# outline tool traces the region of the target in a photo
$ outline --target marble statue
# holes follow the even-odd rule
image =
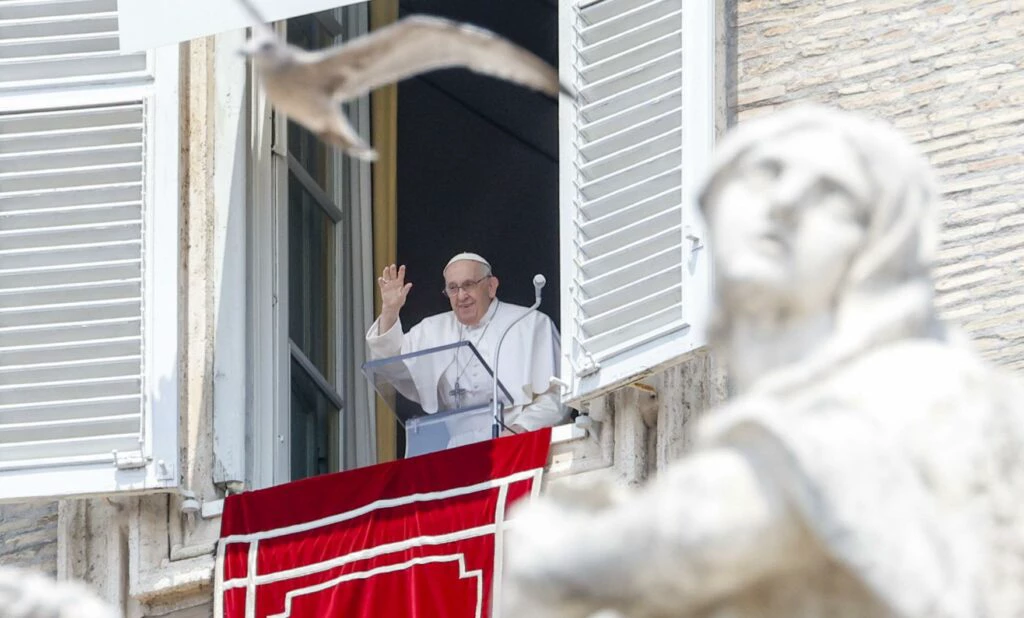
[[[819,107],[798,107],[744,123],[721,142],[698,199],[708,225],[716,286],[712,346],[728,368],[732,399],[702,418],[697,446],[638,491],[605,486],[553,492],[522,508],[506,543],[503,617],[668,616],[711,618],[897,617],[1000,618],[1024,615],[1024,393],[1017,382],[980,360],[963,338],[936,318],[931,267],[937,244],[936,199],[930,167],[902,136],[879,121]]]

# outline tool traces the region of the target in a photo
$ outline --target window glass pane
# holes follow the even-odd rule
[[[336,272],[334,224],[311,195],[294,175],[289,173],[288,180],[289,208],[288,217],[289,237],[288,242],[289,264],[289,336],[330,383],[335,383],[335,366],[334,351],[336,347],[335,310],[335,292]]]
[[[330,190],[331,149],[311,133],[289,120],[287,133],[288,151],[300,162],[302,166],[319,185],[323,189]],[[306,15],[292,19],[287,22],[287,37],[289,42],[302,48],[312,50],[332,45],[333,39],[319,20],[312,15]]]
[[[308,174],[314,179],[321,189],[328,191],[331,186],[331,152],[322,141],[304,128],[289,120],[288,125],[288,149],[292,156],[296,158]]]
[[[337,447],[339,436],[338,424],[339,412],[323,394],[301,366],[293,360],[291,367],[291,480],[337,471],[337,456],[331,456],[339,452]]]

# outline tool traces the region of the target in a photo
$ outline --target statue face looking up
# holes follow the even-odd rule
[[[802,128],[759,143],[740,155],[721,173],[718,187],[711,193],[707,211],[718,284],[726,297],[763,306],[765,302],[775,309],[810,312],[827,309],[833,303],[851,260],[863,243],[866,231],[867,206],[872,198],[872,190],[863,166],[849,144],[836,134],[822,129]]]

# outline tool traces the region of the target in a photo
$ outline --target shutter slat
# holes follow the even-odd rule
[[[86,260],[93,260],[97,262],[113,262],[132,259],[139,260],[141,251],[141,240],[112,243],[88,243],[77,245],[53,247],[52,251],[36,249],[25,249],[6,251],[0,251],[0,273],[24,272],[76,265]]]
[[[28,228],[0,231],[0,252],[53,246],[50,243],[58,243],[62,245],[69,245],[86,240],[103,243],[130,241],[141,235],[141,222],[137,220],[121,221],[82,224],[70,226],[64,225],[55,225],[49,228]]]
[[[596,99],[587,99],[580,111],[580,117],[589,123],[598,121],[623,112],[650,100],[667,95],[679,98],[679,90],[682,85],[682,71],[674,71],[667,74],[654,74],[646,81],[638,83],[627,89],[623,89],[614,96]],[[585,130],[587,125],[581,125],[581,131]]]
[[[642,220],[660,213],[673,210],[682,199],[681,190],[677,188],[672,188],[642,200],[629,206],[602,214],[590,209],[584,213],[586,219],[580,222],[580,230],[584,238],[589,239],[596,238],[612,232],[636,220]]]
[[[54,168],[36,171],[0,173],[0,186],[9,191],[35,191],[65,187],[71,183],[84,186],[125,182],[129,182],[141,176],[141,162],[111,164],[76,167],[65,169]]]
[[[141,300],[136,297],[127,296],[122,298],[114,298],[88,302],[69,303],[27,307],[8,308],[0,309],[0,327],[34,325],[68,321],[70,317],[87,316],[92,319],[106,319],[118,317],[127,317],[137,314],[140,310]]]
[[[93,14],[17,20],[0,20],[0,42],[8,41],[14,43],[30,40],[50,40],[58,43],[64,40],[87,36],[117,37],[117,14],[97,13]]]
[[[128,414],[126,415],[96,416],[83,419],[69,419],[0,425],[0,442],[8,445],[23,442],[37,441],[42,436],[46,436],[48,440],[65,440],[100,437],[107,435],[130,434],[139,431],[140,414]]]
[[[643,184],[653,177],[666,172],[681,172],[681,151],[677,149],[669,152],[651,154],[644,152],[636,152],[637,156],[648,155],[644,159],[634,162],[627,160],[625,165],[613,170],[603,177],[599,176],[589,182],[582,183],[579,190],[585,199],[594,200]],[[581,165],[581,176],[583,170]]]
[[[65,400],[69,401],[102,397],[137,395],[141,387],[141,380],[137,376],[82,380],[71,380],[19,388],[15,387],[0,387],[0,406],[17,406],[55,400]]]
[[[98,302],[106,299],[117,298],[141,299],[141,279],[94,282],[88,282],[32,288],[22,288],[0,291],[0,311],[22,307],[54,307],[75,304]]]
[[[646,181],[609,194],[601,198],[586,202],[579,210],[585,215],[584,222],[616,212],[668,191],[681,189],[681,179],[675,170],[669,170],[661,174],[650,178]]]
[[[0,155],[8,153],[26,153],[36,151],[52,151],[62,148],[81,148],[130,143],[141,143],[142,127],[135,125],[122,125],[109,127],[73,129],[54,131],[12,134],[0,136]]]
[[[667,151],[671,153],[680,149],[682,144],[681,132],[676,128],[641,141],[636,141],[604,156],[580,165],[580,172],[582,177],[588,180],[610,177],[623,171],[631,169],[637,159],[648,160],[662,156]],[[674,161],[669,161],[668,165],[674,165]]]
[[[0,463],[27,465],[30,460],[44,460],[51,459],[60,461],[70,457],[87,456],[97,454],[107,454],[116,451],[128,452],[139,449],[138,430],[129,433],[94,436],[81,438],[50,440],[37,440],[11,444],[0,444]]]
[[[44,56],[48,54],[61,55],[117,51],[116,39],[111,36],[112,32],[88,32],[78,34],[62,36],[41,36],[12,39],[0,41],[0,60],[7,59]]]
[[[579,267],[581,272],[588,278],[597,277],[627,265],[644,261],[649,256],[671,248],[678,248],[678,237],[682,233],[679,225],[664,230],[649,238],[640,240],[617,248],[615,250],[581,262]]]
[[[136,80],[145,75],[146,67],[146,59],[144,55],[122,55],[118,52],[93,52],[74,54],[60,54],[44,57],[0,59],[0,91],[22,87],[45,85],[57,81],[72,83],[85,83],[98,81],[95,75],[97,65],[103,66],[106,77],[103,81],[107,83],[122,81]]]
[[[609,333],[605,336],[587,341],[587,349],[593,348],[592,358],[600,363],[624,353],[635,350],[639,347],[681,330],[690,325],[686,322],[679,320],[674,308],[657,314],[653,314],[638,324],[624,326]]]
[[[657,0],[639,5],[633,0],[608,0],[580,10],[581,22],[586,25],[580,29],[579,39],[582,45],[591,45],[612,39],[625,33],[646,29],[650,24],[667,15],[681,13],[681,2],[677,0]]]
[[[632,262],[618,268],[609,270],[588,278],[581,285],[584,296],[580,303],[586,303],[592,300],[601,300],[629,287],[634,283],[643,279],[651,273],[664,270],[679,269],[681,262],[681,253],[674,247],[670,247],[661,251],[649,254],[643,260]]]
[[[121,377],[131,377],[136,371],[142,359],[138,356],[125,356],[105,359],[90,359],[79,361],[48,363],[29,365],[15,365],[0,369],[0,386],[4,386],[17,384],[24,386],[39,384],[50,384],[56,381],[69,379],[82,380]]]
[[[651,41],[635,46],[629,46],[622,50],[589,66],[582,75],[583,79],[592,84],[609,81],[646,68],[648,64],[656,64],[659,60],[668,59],[675,61],[679,60],[678,51],[681,44],[681,34],[677,29]],[[674,62],[670,62],[670,66],[674,66]]]
[[[142,397],[137,394],[71,400],[49,400],[34,404],[15,406],[0,406],[0,426],[31,422],[45,422],[86,419],[111,415],[117,416],[141,413]]]
[[[678,11],[670,11],[644,25],[603,40],[597,40],[594,44],[582,46],[579,50],[579,56],[588,66],[595,65],[620,55],[648,42],[654,42],[678,32],[681,37],[680,18]]]
[[[616,113],[607,115],[599,119],[591,118],[584,126],[580,127],[580,135],[588,147],[595,143],[599,143],[604,137],[616,134],[636,125],[638,118],[657,118],[663,114],[679,110],[681,101],[676,92],[669,92],[646,100],[636,102],[630,107]]]
[[[592,132],[589,136],[588,145],[580,150],[580,155],[585,161],[592,162],[614,154],[630,147],[635,144],[640,143],[658,136],[674,132],[678,133],[681,128],[680,108],[676,105],[656,115],[646,116],[650,109],[646,109],[632,118],[630,123],[616,127],[606,123],[605,129],[615,128],[615,131],[599,132]]]
[[[86,341],[95,340],[133,338],[137,340],[141,325],[139,316],[127,316],[129,317],[73,321],[0,328],[0,352],[9,349],[28,349],[28,346],[46,346],[53,345],[64,347]]]
[[[664,229],[678,229],[682,223],[678,210],[672,209],[629,224],[607,234],[587,240],[580,245],[580,252],[585,258],[610,254],[619,247],[632,245],[655,236]]]
[[[135,143],[121,144],[108,143],[103,145],[78,148],[49,149],[40,151],[24,150],[18,152],[0,153],[0,164],[10,172],[41,171],[85,168],[92,169],[110,164],[132,163],[137,165],[141,155],[141,143],[137,141]]]
[[[123,356],[139,355],[141,350],[141,338],[135,335],[116,336],[112,334],[99,339],[84,339],[23,345],[0,348],[0,357],[6,365],[26,365],[75,362]]]
[[[57,16],[61,15],[74,16],[85,13],[112,12],[116,14],[117,0],[6,0],[0,4],[0,20],[30,18],[44,16]]]
[[[4,297],[20,297],[24,294],[58,294],[54,299],[68,298],[67,294],[73,294],[79,291],[97,288],[102,288],[111,286],[130,285],[137,289],[141,287],[141,279],[137,277],[113,278],[115,279],[97,280],[74,280],[50,283],[35,281],[35,285],[29,285],[21,288],[13,287],[0,287],[0,303],[4,302]]]
[[[635,92],[637,88],[645,87],[664,78],[664,76],[681,73],[681,62],[678,53],[670,53],[663,56],[650,60],[644,64],[621,74],[611,75],[595,81],[581,88],[580,95],[586,102],[593,102],[598,100],[609,99]]]
[[[97,205],[140,202],[142,186],[140,181],[103,185],[60,187],[44,191],[7,192],[0,186],[0,212],[8,212]]]
[[[646,264],[634,269],[640,272],[640,276],[630,281],[622,282],[611,289],[610,293],[590,296],[582,308],[586,315],[594,316],[608,313],[626,303],[631,299],[640,298],[652,290],[669,289],[677,279],[678,275],[675,271],[678,262],[674,263],[669,262],[669,266],[655,271],[656,263]]]
[[[622,324],[591,338],[584,338],[582,342],[585,348],[599,361],[609,358],[622,351],[634,348],[655,339],[665,333],[675,331],[687,325],[680,317],[678,308],[673,306],[656,313],[650,312],[632,322]]]
[[[667,288],[646,288],[647,294],[639,297],[632,297],[630,301],[611,308],[604,312],[593,316],[581,321],[581,330],[586,337],[606,334],[624,325],[640,323],[648,314],[669,311],[680,303],[682,298],[682,292],[681,285],[674,285]]]
[[[90,263],[80,263],[70,266],[11,271],[0,271],[0,289],[15,289],[33,286],[53,286],[79,282],[133,279],[141,276],[141,261],[130,260]]]
[[[139,221],[141,214],[141,202],[125,202],[96,205],[61,207],[24,211],[0,212],[0,230],[22,230],[43,229],[56,218],[64,227],[81,229],[84,225],[97,224],[111,225],[121,221]]]

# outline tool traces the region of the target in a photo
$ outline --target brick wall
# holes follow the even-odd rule
[[[57,571],[56,561],[57,543],[57,502],[33,502],[22,504],[0,504],[0,564],[35,569],[55,576]]]
[[[728,86],[731,119],[741,121],[796,101],[813,101],[866,112],[888,119],[922,147],[938,170],[944,223],[937,286],[943,316],[967,329],[988,358],[1024,374],[1024,3],[1019,0],[936,0],[913,2],[901,0],[735,0],[727,16],[733,26],[730,55],[737,60]]]

